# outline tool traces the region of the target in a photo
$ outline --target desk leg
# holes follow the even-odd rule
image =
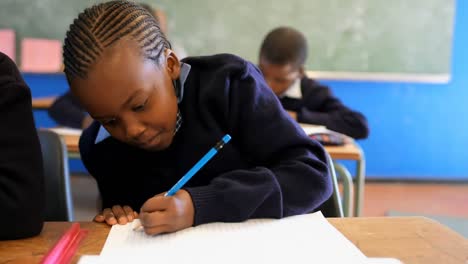
[[[363,152],[361,148],[360,150],[361,154],[361,159],[357,161],[356,175],[356,179],[357,183],[355,186],[354,216],[357,217],[361,216],[361,214],[363,203],[364,198],[365,176],[365,157]]]
[[[349,171],[342,165],[336,162],[334,162],[335,171],[341,180],[341,181],[343,185],[343,212],[345,217],[351,217],[352,200],[353,180],[351,175]]]

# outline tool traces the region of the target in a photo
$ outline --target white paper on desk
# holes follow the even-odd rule
[[[240,223],[212,223],[186,229],[175,233],[155,236],[148,236],[143,232],[133,231],[133,227],[138,221],[125,225],[116,225],[112,227],[100,257],[111,263],[150,259],[162,263],[202,263],[206,264],[215,263],[291,263],[307,260],[316,263],[365,263],[367,258],[349,241],[324,218],[320,211],[312,214],[288,217],[283,219],[255,219]]]
[[[70,128],[64,127],[61,127],[57,128],[50,128],[48,129],[62,136],[80,136],[82,132],[82,130],[80,129]]]
[[[353,142],[354,140],[350,137],[344,134],[328,129],[324,126],[314,125],[299,123],[300,127],[304,130],[305,134],[309,136],[315,134],[323,133],[328,134],[332,134],[345,139],[345,142]]]
[[[111,256],[103,257],[96,255],[83,255],[79,260],[78,264],[94,264],[121,263],[123,262],[120,256]],[[403,263],[397,259],[393,258],[367,258],[367,260],[362,264],[405,264]],[[131,261],[130,256],[124,259],[128,260],[126,261]],[[348,263],[354,264],[350,262],[349,262],[345,262]],[[133,255],[131,258],[134,259]]]
[[[400,260],[393,258],[368,258],[367,262],[365,263],[370,264],[403,264]]]
[[[304,131],[306,135],[310,135],[318,133],[327,133],[329,130],[324,126],[319,125],[315,125],[300,123],[300,126]]]

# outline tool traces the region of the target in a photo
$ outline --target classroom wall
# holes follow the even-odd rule
[[[323,81],[331,86],[334,92],[348,105],[364,113],[368,118],[371,130],[369,139],[359,142],[364,150],[367,161],[367,178],[403,179],[468,180],[468,121],[468,83],[468,33],[466,29],[468,25],[468,1],[457,1],[455,24],[454,44],[452,58],[452,81],[447,84],[424,84],[389,82],[341,81]],[[25,80],[31,87],[33,96],[41,96],[60,93],[68,89],[63,75],[39,75],[25,74]],[[37,111],[35,115],[38,126],[54,126],[44,111]],[[79,164],[75,168],[80,169]]]
[[[146,0],[142,1],[165,11],[167,15],[170,39],[176,44],[182,45],[190,55],[202,55],[214,53],[229,52],[237,54],[251,60],[256,60],[258,56],[259,44],[265,34],[275,27],[282,25],[292,26],[303,32],[309,40],[309,48],[313,51],[314,59],[305,62],[309,70],[324,71],[344,71],[402,73],[428,73],[445,75],[449,70],[449,61],[455,0],[297,0],[291,1],[275,0],[223,0],[175,1],[171,0]],[[0,10],[9,10],[0,16],[0,27],[14,28],[18,38],[31,37],[62,39],[76,14],[92,4],[103,0],[1,0]]]
[[[367,175],[380,178],[433,179],[468,180],[468,49],[468,1],[457,1],[452,60],[452,79],[450,83],[441,85],[425,84],[327,81],[337,95],[347,104],[363,112],[368,118],[371,129],[371,134],[368,140],[360,142],[365,152],[367,160]]]

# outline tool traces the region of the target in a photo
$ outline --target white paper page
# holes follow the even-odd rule
[[[367,262],[365,263],[370,264],[402,264],[404,263],[399,260],[394,258],[368,258]]]
[[[346,143],[350,143],[354,141],[354,139],[344,134],[328,129],[324,126],[313,125],[300,123],[301,128],[304,130],[305,134],[310,136],[310,135],[319,133],[332,134],[333,134],[339,137],[343,137],[344,138]]]
[[[82,132],[82,130],[81,129],[77,129],[71,128],[59,127],[61,128],[49,128],[49,130],[53,131],[58,134],[64,136],[80,136]]]
[[[106,258],[98,256],[99,255],[85,255],[81,256],[77,264],[103,264],[106,259]]]
[[[327,133],[329,130],[324,126],[316,125],[306,124],[300,123],[299,125],[304,131],[306,135],[310,135],[316,133]]]
[[[294,216],[279,220],[273,219],[255,219],[240,223],[212,223],[186,229],[175,233],[155,236],[148,236],[143,232],[134,231],[133,228],[138,221],[133,222],[126,225],[113,225],[100,256],[109,261],[135,261],[135,258],[143,260],[153,259],[159,263],[163,262],[174,263],[237,263],[291,263],[295,261],[314,260],[313,263],[366,263],[367,258],[349,241],[324,218],[322,214],[318,212],[313,214]]]
[[[95,264],[116,263],[120,263],[121,261],[120,257],[118,255],[116,256],[111,256],[103,257],[96,255],[83,255],[79,260],[78,264]],[[404,263],[394,258],[368,258],[365,264],[404,264]],[[123,258],[126,259],[128,258]]]

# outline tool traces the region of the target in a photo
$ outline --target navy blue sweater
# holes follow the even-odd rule
[[[313,211],[331,196],[332,188],[323,148],[316,142],[307,137],[301,129],[282,108],[278,100],[267,86],[260,72],[254,65],[232,55],[223,55],[187,58],[183,61],[192,67],[185,83],[183,99],[179,106],[184,121],[169,148],[158,152],[150,152],[130,146],[110,137],[95,145],[95,139],[100,126],[95,121],[83,134],[79,143],[83,161],[90,173],[96,178],[103,201],[103,208],[115,205],[129,205],[137,211],[145,201],[155,195],[169,190],[209,149],[228,132],[233,139],[187,183],[185,188],[191,195],[195,210],[195,225],[217,221],[230,222],[262,217],[277,218]]]
[[[44,178],[42,158],[40,145],[33,118],[30,90],[22,78],[14,62],[4,54],[0,53],[0,165],[0,240],[25,238],[39,234],[42,228],[44,219]]]
[[[363,139],[368,137],[369,131],[366,118],[360,113],[352,110],[345,106],[339,99],[334,96],[329,88],[307,77],[301,78],[301,86],[302,98],[297,98],[283,97],[280,99],[283,106],[286,110],[297,112],[297,122],[316,124],[325,126],[329,129],[345,134],[356,139]]]

